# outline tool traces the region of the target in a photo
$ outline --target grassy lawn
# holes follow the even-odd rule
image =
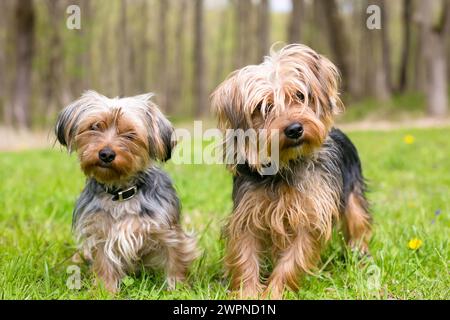
[[[323,250],[321,268],[314,274],[302,278],[302,289],[297,293],[287,293],[286,298],[300,299],[450,299],[450,276],[448,264],[450,257],[450,128],[385,132],[356,132],[349,134],[359,150],[371,191],[369,197],[375,222],[373,239],[370,245],[373,259],[359,260],[342,246],[342,234],[335,232],[333,241]],[[0,153],[0,299],[95,299],[112,298],[107,292],[92,285],[92,278],[86,267],[82,267],[82,288],[77,291],[66,287],[67,271],[75,246],[71,233],[71,212],[76,198],[83,186],[84,180],[75,158],[56,148],[52,150],[32,151],[13,153]],[[170,163],[165,166],[174,180],[183,204],[183,221],[187,229],[195,229],[203,255],[193,266],[188,285],[181,286],[174,292],[166,292],[163,275],[149,272],[127,278],[117,299],[227,299],[227,281],[223,277],[222,261],[223,243],[220,238],[220,229],[231,208],[231,178],[221,165],[175,165]],[[408,242],[414,238],[422,240],[422,246],[417,250],[408,249]],[[415,137],[412,144],[405,143],[404,138],[407,133]]]

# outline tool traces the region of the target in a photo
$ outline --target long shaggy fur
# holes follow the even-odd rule
[[[344,109],[338,94],[339,75],[335,66],[327,59],[306,46],[296,44],[287,46],[278,51],[272,51],[262,64],[248,66],[234,72],[212,94],[212,107],[218,118],[219,127],[225,132],[224,144],[233,144],[237,138],[235,130],[256,130],[262,134],[278,133],[279,169],[274,175],[263,175],[261,158],[254,154],[260,152],[261,144],[248,144],[225,155],[233,160],[244,159],[240,162],[227,162],[233,174],[233,212],[225,228],[227,243],[225,262],[231,281],[231,286],[242,297],[256,297],[260,295],[281,298],[285,288],[298,289],[299,274],[312,272],[318,263],[321,247],[330,238],[334,222],[343,217],[344,229],[349,244],[366,252],[370,233],[370,218],[364,193],[365,187],[358,155],[354,146],[342,132],[332,127],[333,116]],[[261,266],[265,257],[271,257],[274,267],[267,281],[261,281]],[[301,137],[297,139],[290,138],[284,132],[292,123],[300,123],[303,129]],[[274,155],[269,154],[269,161],[275,161]]]
[[[286,160],[297,157],[299,152],[303,151],[307,153],[322,144],[333,119],[333,115],[343,110],[343,105],[338,94],[339,74],[337,68],[326,58],[318,54],[309,47],[301,45],[289,45],[277,52],[273,50],[270,56],[265,57],[264,62],[259,65],[250,65],[235,71],[218,87],[212,95],[212,103],[213,111],[217,115],[219,128],[225,132],[224,145],[233,145],[228,139],[235,139],[235,134],[227,129],[266,129],[269,134],[282,126],[284,122],[291,121],[295,118],[301,118],[304,123],[309,125],[305,126],[307,138],[301,147],[285,153]],[[259,153],[259,149],[246,145],[244,149],[235,147],[236,154],[228,155],[226,161],[231,169],[235,169],[236,159],[247,158],[251,166],[257,170],[261,171],[261,161],[253,160],[261,158],[254,153]],[[296,109],[289,108],[293,105],[298,105]],[[282,149],[284,140],[280,140]],[[270,149],[270,145],[265,148]]]
[[[104,283],[107,289],[113,292],[118,290],[120,279],[128,273],[135,271],[141,265],[153,268],[161,268],[166,271],[169,287],[173,288],[178,281],[184,280],[188,267],[197,255],[195,238],[183,231],[180,225],[180,206],[178,197],[167,174],[152,163],[157,160],[166,161],[169,157],[174,144],[171,138],[173,128],[151,100],[152,94],[141,95],[135,97],[110,99],[93,91],[89,91],[62,111],[58,118],[55,131],[59,142],[70,150],[77,150],[81,167],[88,178],[86,185],[77,202],[73,214],[73,229],[85,259],[91,262],[93,270]],[[138,191],[133,198],[122,201],[114,201],[108,190],[124,190],[135,185]],[[107,147],[115,152],[115,158],[111,163],[105,164],[99,158],[99,151]]]

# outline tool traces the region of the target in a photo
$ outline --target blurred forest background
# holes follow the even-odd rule
[[[248,64],[260,63],[274,42],[303,43],[328,56],[341,70],[343,82],[342,92],[347,107],[349,120],[356,120],[370,113],[390,120],[397,113],[408,116],[444,117],[448,112],[450,65],[450,0],[444,0],[215,0],[0,0],[0,126],[37,129],[51,127],[59,110],[87,89],[94,89],[108,96],[131,95],[151,91],[157,93],[156,101],[174,121],[209,117],[209,93],[233,70]],[[81,8],[81,30],[66,28],[67,7],[74,4]],[[365,12],[370,5],[377,5],[381,12],[381,29],[370,30],[365,23],[372,14]]]

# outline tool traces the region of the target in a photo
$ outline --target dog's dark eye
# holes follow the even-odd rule
[[[305,98],[303,93],[299,91],[297,91],[296,95],[297,99],[301,102],[305,102],[304,101]]]
[[[268,102],[268,104],[267,102],[264,109],[265,113],[269,113],[272,109],[273,108],[273,104]],[[256,111],[260,112],[262,108],[263,102],[261,102],[256,106],[255,111]]]
[[[128,134],[124,134],[124,138],[125,138],[132,141],[133,140],[137,137],[136,136],[134,133],[126,133]]]
[[[99,131],[100,129],[100,127],[99,123],[95,123],[90,126],[90,130],[95,131]]]

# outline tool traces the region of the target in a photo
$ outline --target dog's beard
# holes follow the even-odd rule
[[[148,157],[145,157],[125,151],[116,148],[116,158],[111,163],[105,163],[99,159],[97,149],[91,146],[89,147],[79,149],[79,155],[81,168],[85,175],[94,179],[102,183],[115,185],[123,183],[128,180],[129,180],[140,171],[144,170],[148,165]]]

